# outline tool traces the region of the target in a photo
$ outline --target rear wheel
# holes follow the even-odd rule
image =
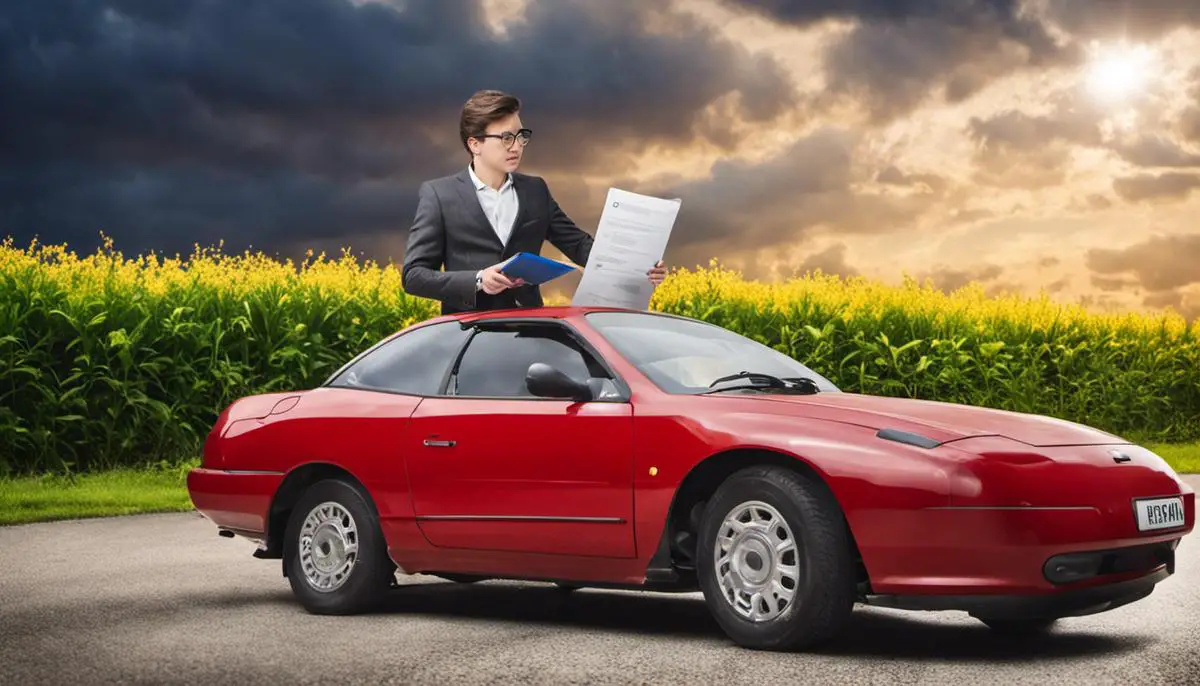
[[[837,502],[821,483],[791,470],[772,466],[756,466],[736,472],[721,485],[704,511],[700,529],[697,567],[701,589],[716,621],[735,642],[750,649],[790,650],[808,648],[836,635],[852,613],[855,596],[855,569],[848,532]]]
[[[314,614],[352,614],[368,609],[391,585],[395,567],[388,556],[386,544],[373,508],[360,489],[342,480],[332,479],[317,482],[305,492],[293,510],[287,526],[285,549],[288,578],[294,593],[305,609]]]

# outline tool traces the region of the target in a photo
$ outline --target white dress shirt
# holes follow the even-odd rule
[[[498,192],[479,179],[470,164],[468,170],[471,180],[475,187],[477,197],[483,211],[502,243],[506,244],[511,234],[518,209],[518,199],[513,184],[511,175],[508,175]],[[476,290],[482,290],[482,269],[476,273]]]
[[[511,233],[518,209],[518,199],[513,184],[511,175],[508,175],[499,190],[494,189],[479,179],[470,165],[468,170],[475,187],[478,200],[493,229],[502,242],[506,245]]]

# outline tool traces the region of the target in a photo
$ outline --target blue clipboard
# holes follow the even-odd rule
[[[577,270],[575,266],[527,252],[520,252],[500,265],[500,271],[506,276],[514,279],[519,278],[528,284],[542,284]]]

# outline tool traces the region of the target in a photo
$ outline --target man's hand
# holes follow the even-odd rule
[[[494,295],[507,289],[523,285],[524,281],[521,279],[510,279],[503,274],[499,269],[499,265],[494,265],[483,270],[481,275],[482,279],[481,288],[490,295]]]
[[[653,268],[648,273],[649,280],[656,286],[660,285],[664,280],[667,274],[667,270],[662,260],[659,260]]]

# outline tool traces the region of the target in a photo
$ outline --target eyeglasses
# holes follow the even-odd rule
[[[482,134],[474,137],[479,138],[498,138],[506,148],[512,148],[514,141],[519,141],[522,147],[528,144],[532,135],[532,130],[525,128],[519,130],[516,134],[507,131],[500,134]]]

